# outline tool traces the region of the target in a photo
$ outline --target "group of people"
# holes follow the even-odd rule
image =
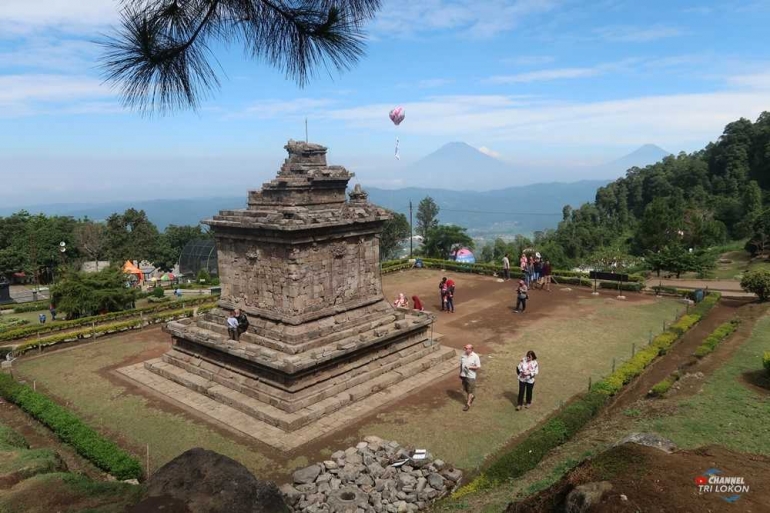
[[[531,407],[535,378],[539,373],[539,368],[535,352],[529,350],[515,368],[519,385],[516,411]],[[464,353],[460,358],[460,377],[463,389],[466,395],[466,403],[462,409],[467,412],[471,407],[475,398],[477,372],[481,367],[480,357],[474,352],[472,344],[465,344]]]
[[[525,253],[522,253],[519,263],[524,282],[528,288],[539,287],[550,291],[551,276],[552,268],[549,260],[542,258],[539,252],[529,256]],[[503,275],[503,279],[506,281],[510,280],[510,261],[509,254],[506,253],[502,259]]]
[[[439,284],[441,311],[445,311],[450,313],[454,313],[455,281],[444,276]],[[409,301],[404,293],[400,293],[393,303],[396,308],[409,308]],[[424,306],[417,295],[411,296],[413,307],[415,310],[424,311]]]
[[[232,311],[227,319],[227,327],[230,340],[239,341],[241,334],[247,331],[249,326],[249,321],[247,315],[239,309],[236,309]]]

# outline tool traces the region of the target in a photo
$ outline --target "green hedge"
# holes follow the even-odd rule
[[[195,308],[186,308],[176,310],[156,313],[148,316],[143,319],[134,319],[115,323],[103,324],[79,330],[70,331],[66,333],[30,340],[17,346],[13,351],[17,356],[36,348],[53,346],[65,342],[69,342],[113,333],[139,328],[147,324],[156,324],[193,315]],[[198,307],[198,312],[203,313],[214,308],[216,304],[209,304]]]
[[[517,478],[535,467],[549,451],[568,440],[599,412],[610,397],[619,391],[636,376],[640,375],[647,366],[660,354],[669,348],[681,335],[680,331],[667,330],[653,339],[651,345],[635,354],[629,361],[625,362],[613,373],[603,380],[593,385],[589,391],[555,414],[542,426],[534,430],[519,444],[501,456],[474,480],[453,494],[453,498],[459,498],[474,492],[494,487],[503,482]],[[700,318],[719,300],[719,293],[708,296],[699,306],[703,305],[702,309],[696,313]],[[689,319],[684,325],[691,325]]]
[[[47,397],[33,390],[29,387],[18,383],[8,374],[0,374],[0,395],[5,399],[15,404],[52,430],[62,441],[73,446],[77,452],[100,468],[108,472],[119,480],[136,479],[142,477],[142,469],[139,461],[88,426],[72,412],[59,405]]]
[[[96,323],[101,323],[143,315],[150,315],[154,313],[169,310],[176,308],[180,305],[180,301],[174,302],[166,302],[146,307],[81,318],[68,321],[58,321],[48,324],[29,326],[0,333],[0,342],[16,340],[38,334],[50,333],[83,326],[87,326]],[[186,305],[193,305],[209,303],[216,299],[216,296],[205,296],[181,301]]]
[[[668,392],[675,382],[679,380],[680,376],[679,372],[676,371],[663,380],[652,387],[648,394],[653,397],[661,397]]]
[[[706,338],[702,344],[696,348],[694,355],[701,358],[714,351],[719,343],[720,343],[732,334],[738,327],[740,323],[739,319],[734,319],[719,326],[710,334]]]
[[[622,291],[626,291],[641,292],[644,288],[644,283],[638,282],[624,282],[620,284],[620,288]],[[599,288],[607,289],[611,289],[618,290],[618,282],[598,281]]]
[[[770,351],[765,351],[763,355],[763,365],[766,370],[770,375]]]
[[[18,313],[31,312],[41,310],[47,310],[50,304],[47,300],[42,301],[31,302],[21,303],[12,303],[8,304],[0,305],[0,310],[13,310]]]

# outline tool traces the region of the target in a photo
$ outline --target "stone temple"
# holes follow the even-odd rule
[[[191,319],[169,323],[165,329],[173,337],[172,349],[159,359],[144,362],[144,369],[126,368],[120,372],[231,425],[227,411],[248,415],[231,415],[252,426],[240,429],[260,439],[274,437],[276,446],[287,449],[348,424],[353,419],[421,386],[455,368],[455,351],[440,345],[432,332],[432,315],[411,310],[395,309],[382,293],[379,260],[379,235],[390,214],[367,201],[367,195],[357,184],[346,198],[347,182],[354,176],[343,167],[326,165],[326,147],[291,140],[285,147],[289,155],[276,177],[257,191],[249,191],[247,209],[223,211],[206,222],[216,238],[222,293],[216,309]],[[228,339],[225,318],[237,307],[249,316],[250,326],[237,343]],[[262,423],[273,429],[259,429]]]

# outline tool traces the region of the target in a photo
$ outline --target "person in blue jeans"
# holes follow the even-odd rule
[[[446,310],[451,313],[454,313],[453,296],[453,292],[452,288],[447,288],[447,290],[445,294]]]

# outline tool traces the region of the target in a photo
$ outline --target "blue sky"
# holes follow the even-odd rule
[[[100,49],[90,42],[117,20],[118,4],[112,0],[1,0],[0,5],[0,174],[5,185],[0,202],[16,204],[239,194],[271,177],[284,157],[283,145],[290,138],[304,138],[304,118],[308,117],[310,140],[330,146],[330,161],[350,168],[364,184],[391,187],[409,185],[408,164],[450,141],[464,141],[503,160],[536,170],[508,177],[504,185],[542,181],[594,178],[590,165],[617,158],[651,142],[673,152],[695,150],[717,137],[726,123],[742,116],[754,119],[770,106],[769,1],[693,1],[461,0],[385,1],[383,11],[369,27],[368,53],[356,68],[343,74],[322,72],[302,90],[276,70],[245,58],[237,48],[215,51],[222,67],[222,84],[197,111],[147,119],[122,108],[114,91],[102,84],[96,67]],[[404,105],[407,119],[396,131],[387,118],[389,108]],[[395,135],[400,136],[401,162],[392,158]],[[118,178],[130,174],[133,188]]]

